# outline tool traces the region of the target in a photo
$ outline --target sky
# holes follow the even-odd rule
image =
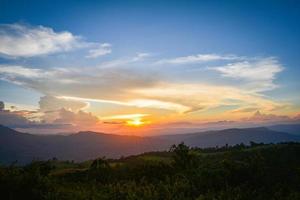
[[[300,83],[299,79],[300,69],[300,1],[294,1],[180,1],[58,1],[28,1],[0,0],[0,123],[22,131],[36,133],[56,133],[89,130],[122,134],[148,135],[190,132],[194,130],[215,129],[230,127],[240,127],[279,123],[295,123],[300,121]]]

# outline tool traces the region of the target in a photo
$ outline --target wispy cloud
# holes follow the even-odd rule
[[[281,103],[274,101],[260,95],[255,92],[249,91],[245,91],[236,87],[228,86],[221,86],[205,84],[183,84],[165,83],[161,83],[152,87],[136,89],[132,91],[137,95],[135,96],[141,95],[145,98],[151,99],[155,99],[162,102],[169,102],[174,103],[181,105],[183,109],[177,109],[185,112],[185,113],[197,111],[202,111],[222,105],[235,105],[239,107],[242,107],[246,105],[250,105],[264,109],[270,111],[276,107],[282,104]],[[228,99],[236,100],[228,103]]]
[[[99,44],[97,48],[94,48],[89,50],[89,54],[85,57],[90,58],[95,58],[103,56],[111,53],[112,52],[111,45],[112,44],[106,43],[102,43],[104,44]]]
[[[103,117],[100,119],[107,120],[122,119],[129,119],[140,118],[145,117],[150,115],[148,114],[142,114],[138,113],[136,114],[131,114],[119,115],[115,115],[111,116]]]
[[[192,55],[180,57],[173,58],[167,59],[163,59],[156,62],[156,64],[187,64],[198,63],[215,61],[226,60],[239,60],[243,58],[235,55],[227,55],[209,54],[198,54],[196,55]]]
[[[276,75],[284,69],[282,65],[273,57],[268,57],[270,58],[265,58],[259,59],[252,61],[246,61],[233,63],[223,66],[210,68],[210,69],[221,73],[222,76],[240,80],[247,82],[252,88],[253,90],[260,91],[271,90],[277,87],[277,86],[274,82]]]
[[[20,76],[28,78],[37,78],[42,76],[42,70],[38,69],[30,68],[26,68],[22,66],[8,65],[0,65],[0,74],[2,74],[8,76],[12,78],[15,77]]]
[[[97,67],[102,68],[115,68],[120,67],[118,68],[123,68],[128,65],[131,64],[145,60],[146,58],[151,56],[151,54],[147,53],[136,53],[134,56],[130,57],[121,58],[109,61],[102,63]]]

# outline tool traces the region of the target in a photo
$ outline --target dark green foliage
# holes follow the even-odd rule
[[[112,199],[121,199],[136,200],[140,199],[151,200],[190,200],[194,199],[201,200],[263,200],[267,199],[282,200],[289,199],[293,200],[300,199],[300,143],[292,143],[272,144],[268,145],[253,143],[248,147],[243,144],[205,149],[191,148],[182,143],[172,146],[169,152],[153,152],[112,160],[100,158],[90,162],[80,163],[53,160],[45,161],[36,161],[24,167],[13,165],[0,167],[0,187],[1,199],[12,199],[50,200],[55,199],[59,200]]]

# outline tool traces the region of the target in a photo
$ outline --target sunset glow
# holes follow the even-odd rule
[[[128,126],[132,126],[137,127],[141,126],[145,124],[146,123],[140,120],[142,119],[137,118],[135,119],[134,119],[126,121],[126,123]]]
[[[248,16],[228,5],[214,7],[208,3],[191,2],[191,4],[167,2],[160,4],[153,3],[155,14],[142,2],[130,6],[125,4],[119,5],[100,1],[92,6],[83,7],[82,13],[70,11],[52,16],[58,8],[42,16],[36,16],[35,12],[24,12],[21,18],[16,17],[10,18],[14,10],[1,12],[0,17],[0,87],[1,123],[26,132],[38,132],[42,129],[50,133],[90,130],[122,134],[141,131],[150,135],[162,132],[186,131],[211,127],[222,127],[229,123],[235,127],[282,123],[294,123],[300,120],[299,66],[299,36],[298,13],[283,15],[286,19],[275,20],[273,10],[266,9],[266,14],[274,23],[260,18],[262,13],[253,8]],[[214,13],[206,12],[210,8],[219,10]],[[279,34],[278,30],[286,31]],[[108,10],[115,10],[113,14]]]

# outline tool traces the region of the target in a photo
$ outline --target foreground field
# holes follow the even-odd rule
[[[113,160],[102,158],[92,161],[77,163],[66,161],[58,161],[54,159],[47,161],[35,161],[25,166],[18,166],[17,163],[9,166],[1,166],[0,171],[0,185],[1,199],[57,199],[61,200],[98,199],[159,199],[163,200],[186,199],[218,199],[222,200],[243,199],[300,199],[300,143],[273,144],[267,145],[252,143],[251,146],[239,145],[205,149],[190,148],[183,144],[175,145],[167,152],[152,152]]]

